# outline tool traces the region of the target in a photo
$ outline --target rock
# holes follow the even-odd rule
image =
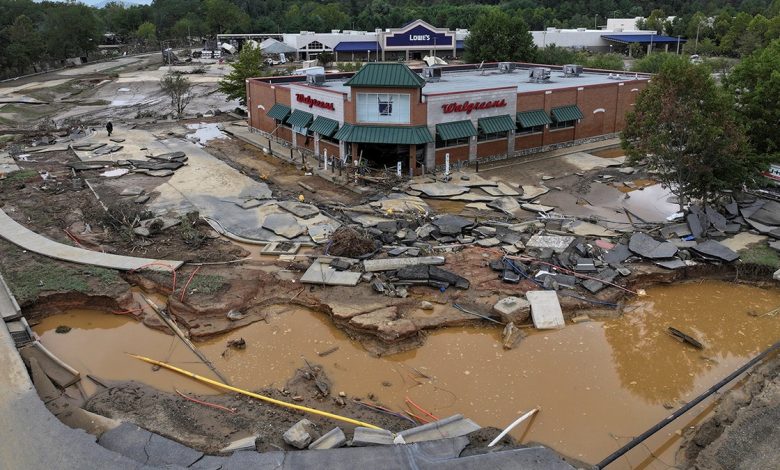
[[[423,310],[433,310],[434,308],[434,306],[431,302],[427,301],[422,301],[420,304],[420,308]]]
[[[256,449],[256,441],[259,435],[253,435],[244,438],[233,441],[228,445],[220,450],[220,453],[225,453],[243,450],[252,450]]]
[[[591,318],[587,315],[586,314],[582,314],[574,317],[571,319],[572,323],[578,324],[579,323],[590,322]]]
[[[773,279],[777,281],[780,281],[780,269],[773,273]]]
[[[506,325],[502,333],[502,344],[504,349],[509,350],[514,348],[519,343],[521,339],[525,337],[525,333],[521,329],[517,328],[513,322],[506,323]]]
[[[144,227],[137,227],[133,229],[134,233],[142,237],[147,237],[151,236],[151,233],[149,229]]]
[[[510,323],[512,322],[519,325],[527,322],[530,316],[530,304],[527,300],[517,297],[507,297],[498,301],[493,307],[493,311],[499,315],[504,323]]]
[[[289,445],[299,449],[304,449],[314,440],[313,435],[315,432],[313,423],[307,419],[301,419],[284,433],[283,436],[284,441]]]
[[[229,320],[233,321],[237,321],[243,319],[246,315],[237,310],[233,309],[231,309],[226,315]]]

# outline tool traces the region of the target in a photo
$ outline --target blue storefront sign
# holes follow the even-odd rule
[[[419,25],[407,31],[396,33],[386,38],[386,47],[412,47],[419,46],[452,47],[453,43],[453,36],[449,36],[444,33],[437,33],[424,26]]]

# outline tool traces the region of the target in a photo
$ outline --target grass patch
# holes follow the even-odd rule
[[[24,304],[33,301],[43,292],[51,291],[60,292],[76,292],[85,293],[89,291],[89,284],[83,276],[79,276],[71,270],[60,266],[39,264],[35,263],[8,274],[7,280],[10,288],[20,304]]]
[[[226,283],[225,277],[218,275],[197,274],[188,287],[189,293],[194,293],[208,295],[214,294],[220,290]]]
[[[6,183],[14,183],[27,182],[34,178],[38,178],[39,176],[37,170],[27,169],[26,170],[22,170],[11,173],[3,180]]]
[[[738,253],[743,263],[770,267],[773,268],[780,268],[780,257],[775,250],[763,244],[755,244]]]

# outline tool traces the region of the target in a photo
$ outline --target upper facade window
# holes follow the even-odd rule
[[[410,123],[410,94],[380,93],[357,93],[357,99],[356,103],[357,111],[357,121],[365,123],[382,123],[405,124]]]

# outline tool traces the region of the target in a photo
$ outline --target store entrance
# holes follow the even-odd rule
[[[358,147],[358,154],[366,166],[376,169],[387,169],[394,172],[397,164],[400,160],[404,172],[408,171],[409,158],[410,154],[410,145],[362,143]]]

